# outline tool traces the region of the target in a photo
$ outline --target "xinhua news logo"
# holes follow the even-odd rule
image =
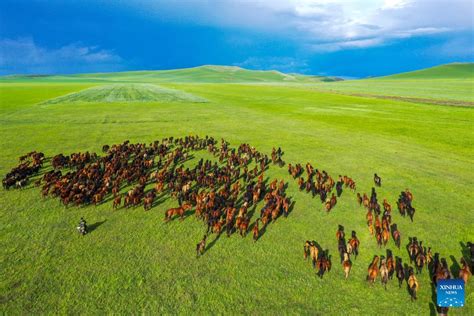
[[[448,279],[446,280],[439,280],[437,286],[437,305],[441,307],[463,307],[465,302],[465,288],[464,290],[465,285],[463,279]]]

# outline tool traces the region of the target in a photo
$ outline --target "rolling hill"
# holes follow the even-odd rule
[[[446,64],[420,70],[396,74],[378,78],[379,79],[474,79],[474,63],[453,63],[449,64]]]
[[[218,66],[208,65],[191,68],[168,70],[118,72],[86,74],[58,75],[15,75],[0,77],[0,82],[11,83],[84,83],[96,85],[101,84],[158,84],[163,88],[174,88],[178,84],[216,84],[225,83],[242,84],[299,85],[322,91],[380,98],[393,98],[418,103],[426,103],[461,106],[474,106],[474,63],[453,63],[415,71],[380,77],[352,80],[343,80],[337,77],[315,76],[296,74],[287,74],[277,71],[266,71],[250,70],[233,66]],[[134,90],[133,87],[126,91]]]
[[[268,83],[276,82],[281,83],[303,83],[322,82],[337,81],[342,79],[333,77],[317,76],[313,76],[298,74],[287,74],[277,71],[272,70],[268,71],[250,70],[233,66],[217,66],[208,65],[199,67],[169,70],[119,72],[87,74],[61,75],[46,76],[44,75],[21,75],[7,76],[0,78],[1,81],[67,82],[101,82],[105,81],[122,82],[146,82],[150,83],[157,82],[186,83]]]
[[[346,80],[341,82],[315,83],[314,88],[322,91],[335,92],[344,94],[348,94],[381,98],[393,98],[418,103],[425,103],[460,106],[474,106],[474,63],[453,63],[415,71],[391,75],[390,76],[353,80]]]

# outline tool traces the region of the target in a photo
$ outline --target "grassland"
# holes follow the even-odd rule
[[[380,283],[368,287],[365,281],[366,269],[373,255],[386,252],[377,248],[365,225],[365,211],[357,206],[354,194],[345,191],[333,212],[326,214],[319,202],[298,191],[296,183],[290,180],[285,169],[272,166],[266,175],[291,181],[287,192],[297,202],[288,219],[281,218],[271,225],[257,243],[239,236],[211,238],[207,253],[196,261],[194,247],[203,234],[203,224],[192,217],[166,224],[162,222],[164,210],[177,204],[169,199],[146,213],[142,208],[113,211],[110,202],[97,207],[65,208],[55,199],[42,200],[38,189],[32,187],[19,191],[0,190],[0,211],[1,221],[0,254],[2,277],[0,281],[0,304],[2,312],[9,314],[76,313],[100,314],[104,313],[223,314],[374,314],[378,313],[420,315],[434,313],[433,296],[427,271],[419,276],[420,288],[418,302],[412,303],[405,287],[399,290],[396,281],[390,281],[386,292]],[[393,219],[398,225],[405,245],[409,236],[415,236],[446,258],[454,272],[462,252],[461,244],[474,239],[474,198],[472,188],[474,156],[473,109],[358,97],[317,90],[312,85],[195,83],[161,82],[162,87],[178,90],[205,99],[207,103],[157,101],[151,102],[75,102],[67,106],[56,104],[41,106],[42,102],[104,84],[97,79],[29,80],[23,79],[0,82],[0,174],[4,174],[16,164],[18,156],[35,149],[49,156],[61,152],[100,151],[102,145],[123,142],[148,142],[171,135],[180,136],[195,134],[223,137],[235,146],[242,142],[250,143],[268,154],[273,146],[282,146],[286,162],[310,162],[334,175],[347,174],[355,179],[359,192],[368,192],[372,186],[372,174],[377,171],[384,181],[378,197],[386,197],[393,205],[400,191],[408,187],[415,195],[416,212],[414,223],[395,214]],[[357,231],[362,243],[360,256],[355,260],[350,278],[346,281],[337,259],[336,229],[338,224]],[[309,263],[303,260],[302,247],[306,239],[315,239],[333,255],[333,270],[322,280],[318,279]],[[474,311],[474,280],[467,285],[466,307],[449,311],[454,315],[472,315]],[[74,230],[81,215],[97,228],[83,239]],[[397,250],[391,241],[388,248],[407,262],[406,249]],[[474,101],[464,90],[456,90],[459,98]]]
[[[390,97],[394,99],[407,99],[412,101],[426,103],[465,106],[474,106],[474,63],[454,63],[421,70],[388,76],[361,80],[350,80],[342,82],[332,83],[322,83],[315,85],[318,89],[328,91],[350,94],[378,97]]]

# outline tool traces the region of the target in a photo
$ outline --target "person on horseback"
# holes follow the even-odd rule
[[[78,231],[81,235],[84,235],[88,233],[87,223],[86,222],[82,216],[79,223],[80,224],[76,227]]]

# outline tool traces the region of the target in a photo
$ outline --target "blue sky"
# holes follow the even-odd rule
[[[377,76],[423,68],[445,63],[474,60],[474,5],[472,0],[255,0],[191,0],[169,1],[135,0],[71,1],[43,0],[39,1],[1,0],[0,5],[0,74],[27,73],[66,73],[185,68],[207,64],[234,65],[252,69],[274,69],[282,71],[355,77]]]

